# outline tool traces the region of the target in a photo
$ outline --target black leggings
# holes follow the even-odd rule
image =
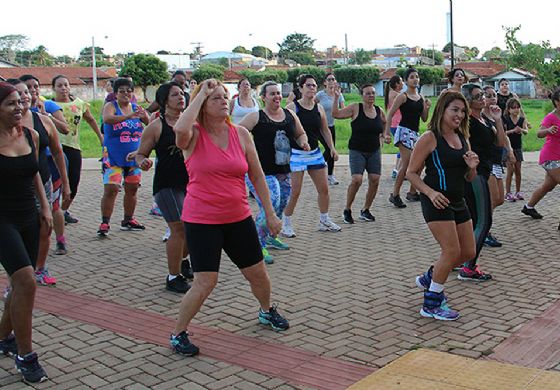
[[[482,175],[477,175],[472,182],[466,182],[465,191],[465,199],[471,215],[476,243],[476,256],[464,264],[469,268],[474,270],[485,240],[492,225],[492,211],[489,187],[488,184],[488,178]]]
[[[77,149],[63,145],[62,148],[68,162],[67,170],[70,188],[71,194],[71,199],[74,199],[77,193],[78,187],[80,180],[81,175],[82,159],[81,151]]]
[[[321,133],[319,140],[323,146],[324,147],[324,151],[323,156],[327,165],[328,171],[328,175],[332,175],[334,170],[334,160],[331,155],[331,151],[327,144],[326,140],[324,138]],[[335,126],[329,126],[334,146],[336,145],[336,137]]]
[[[39,242],[39,220],[38,217],[26,224],[15,224],[10,222],[0,221],[0,262],[9,276],[10,276],[18,270],[27,266],[31,266],[35,269],[38,252]]]

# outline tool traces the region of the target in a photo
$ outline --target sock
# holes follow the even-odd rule
[[[525,205],[525,207],[528,209],[534,209],[534,207],[533,206],[529,206],[527,202]]]
[[[440,293],[444,290],[444,285],[442,284],[436,283],[436,282],[432,280],[429,289],[429,291],[433,292]]]
[[[171,281],[175,279],[176,277],[177,279],[177,275],[173,275],[169,274],[168,277],[168,281]]]
[[[131,221],[133,218],[133,216],[129,216],[125,215],[124,218],[123,222],[126,222],[124,223]]]
[[[323,222],[327,221],[329,218],[328,212],[326,213],[320,213],[320,221]]]
[[[56,238],[57,243],[66,244],[65,237],[66,236],[62,235],[57,237]]]
[[[283,214],[283,222],[284,220],[285,224],[290,225],[291,223],[291,216],[286,216],[288,215]]]
[[[105,224],[109,224],[110,222],[110,217],[102,216],[102,223]]]

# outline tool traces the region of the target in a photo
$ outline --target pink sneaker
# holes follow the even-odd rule
[[[35,271],[36,282],[41,285],[45,285],[47,286],[51,285],[55,285],[57,282],[56,278],[52,277],[49,273],[47,268],[42,268]]]
[[[521,192],[517,192],[515,195],[515,199],[518,200],[524,200],[524,197],[522,193]]]
[[[516,197],[512,194],[514,193],[508,192],[505,197],[505,200],[509,202],[514,202],[516,201]]]

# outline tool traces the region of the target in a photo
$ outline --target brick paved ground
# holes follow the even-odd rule
[[[495,280],[484,284],[464,283],[450,277],[447,289],[452,306],[461,311],[462,319],[453,323],[443,323],[421,318],[418,313],[423,297],[414,284],[414,276],[428,267],[438,254],[438,248],[423,221],[418,203],[403,210],[394,209],[387,201],[392,183],[389,166],[385,164],[379,194],[372,210],[378,221],[344,226],[340,234],[316,232],[318,216],[314,191],[308,178],[294,217],[297,238],[287,240],[293,249],[283,253],[274,252],[276,262],[268,267],[273,284],[273,299],[291,322],[291,330],[278,334],[259,326],[256,320],[257,305],[240,273],[224,258],[219,284],[193,322],[203,326],[264,340],[375,368],[383,366],[413,349],[427,347],[475,358],[485,356],[520,327],[542,313],[560,297],[560,260],[558,190],[547,196],[537,208],[546,218],[535,222],[520,213],[521,202],[504,204],[496,213],[493,232],[505,245],[500,249],[485,248],[480,261],[484,269],[494,275]],[[37,351],[57,388],[175,388],[301,388],[294,384],[206,357],[184,358],[172,355],[168,349],[129,338],[89,325],[37,311],[34,320]],[[181,297],[165,291],[166,261],[161,236],[165,229],[163,220],[148,215],[151,199],[151,174],[147,174],[139,194],[137,218],[148,226],[145,232],[120,232],[117,228],[122,215],[121,198],[116,206],[110,238],[100,241],[95,234],[99,221],[99,201],[102,191],[100,173],[84,170],[79,194],[72,211],[81,222],[67,228],[69,255],[50,257],[50,270],[60,280],[57,289],[99,298],[138,309],[174,318]],[[331,188],[331,214],[339,224],[349,177],[347,167],[339,167],[336,172],[342,184]],[[12,367],[12,362],[2,358],[0,362],[0,387],[19,388],[21,384]],[[534,189],[540,182],[544,172],[534,163],[524,163],[524,190]],[[365,191],[364,186],[355,201],[354,213],[358,213]]]

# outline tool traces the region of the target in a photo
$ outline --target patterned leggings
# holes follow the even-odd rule
[[[265,175],[267,185],[270,193],[272,205],[278,217],[282,218],[283,211],[286,206],[291,193],[291,182],[289,174],[279,174],[275,175]],[[259,212],[255,220],[257,230],[260,244],[263,249],[266,245],[266,240],[269,235],[269,231],[267,227],[264,208],[262,203],[259,198],[253,185],[246,175],[246,183],[250,191],[254,196],[259,207]]]

